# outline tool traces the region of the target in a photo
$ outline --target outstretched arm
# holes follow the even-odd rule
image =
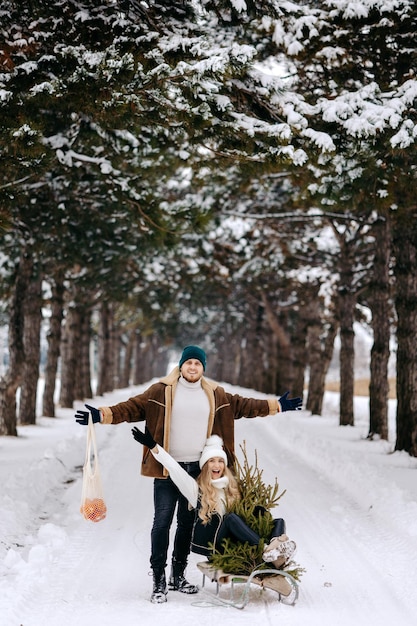
[[[154,441],[146,426],[144,433],[135,426],[132,430],[132,434],[135,440],[149,448],[155,459],[163,465],[168,471],[171,479],[178,488],[182,494],[193,508],[197,508],[198,494],[198,485],[195,479],[188,474],[168,452]]]

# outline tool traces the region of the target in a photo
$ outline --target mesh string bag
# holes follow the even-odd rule
[[[94,425],[90,414],[87,429],[87,441],[85,462],[83,468],[83,475],[82,492],[80,512],[87,521],[98,522],[102,520],[106,517],[107,509],[104,499],[98,459],[96,438]]]

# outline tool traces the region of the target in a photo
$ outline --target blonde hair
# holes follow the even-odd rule
[[[218,503],[217,496],[218,490],[212,485],[210,472],[208,463],[205,463],[197,480],[200,490],[200,504],[199,517],[202,519],[204,524],[208,523],[216,509]],[[222,476],[226,476],[229,480],[229,484],[224,490],[226,501],[226,507],[229,508],[235,501],[240,499],[240,494],[238,484],[234,475],[226,465]]]

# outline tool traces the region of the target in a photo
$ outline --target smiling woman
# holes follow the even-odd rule
[[[195,519],[191,544],[191,551],[211,558],[216,553],[222,553],[226,540],[258,547],[264,540],[237,514],[231,511],[233,504],[240,500],[241,496],[236,478],[227,465],[227,456],[223,448],[223,441],[219,436],[213,435],[207,439],[199,461],[201,472],[197,479],[192,478],[162,447],[156,444],[147,429],[143,432],[136,427],[131,430],[135,440],[149,447],[156,460],[160,462],[169,472],[169,476],[195,511]],[[271,521],[273,528],[268,538],[269,544],[265,548],[263,558],[265,562],[274,563],[280,568],[289,562],[296,549],[295,542],[289,540],[285,533],[285,522],[282,518]],[[272,542],[273,538],[279,538],[278,542]]]
[[[215,479],[219,478],[223,475],[225,466],[224,460],[220,457],[213,457],[207,462],[210,475],[211,475],[211,479]]]

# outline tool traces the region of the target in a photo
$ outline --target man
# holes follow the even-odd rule
[[[168,375],[138,395],[113,406],[96,408],[86,405],[92,415],[93,422],[108,424],[144,421],[153,439],[159,444],[195,478],[199,475],[199,460],[207,438],[214,433],[222,438],[230,467],[234,462],[234,420],[244,417],[249,418],[264,416],[301,408],[302,398],[287,399],[288,391],[280,398],[260,399],[246,398],[236,394],[227,393],[223,387],[203,376],[206,366],[206,354],[200,347],[191,345],[184,348],[178,366]],[[177,510],[177,525],[173,548],[169,588],[188,594],[198,593],[198,587],[189,583],[184,576],[189,554],[194,516],[194,512],[189,510],[188,503],[171,480],[162,465],[156,461],[148,447],[143,447],[142,474],[154,478],[154,519],[151,534],[151,556],[150,561],[153,573],[153,587],[151,602],[160,603],[167,601],[167,588],[165,574],[169,541],[169,533],[176,506]],[[88,411],[78,411],[75,417],[77,422],[84,425],[88,423]]]

